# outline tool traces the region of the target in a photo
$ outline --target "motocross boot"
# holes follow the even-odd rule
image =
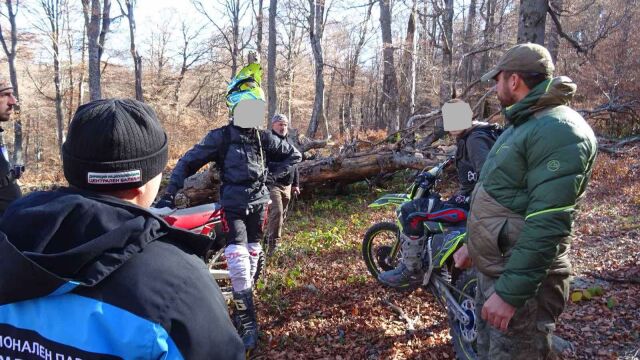
[[[258,336],[258,329],[255,308],[253,300],[253,296],[252,289],[250,288],[238,292],[234,291],[233,294],[233,299],[235,306],[235,310],[234,315],[237,321],[238,332],[242,339],[246,350],[248,352],[252,350],[257,346]]]
[[[399,265],[395,269],[379,273],[378,280],[384,284],[391,287],[401,289],[413,289],[418,287],[423,280],[424,272],[422,265],[422,255],[427,236],[409,236],[401,233],[401,257]]]

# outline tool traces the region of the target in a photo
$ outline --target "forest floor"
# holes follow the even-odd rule
[[[370,276],[362,259],[360,247],[364,232],[374,223],[393,218],[393,210],[372,210],[366,206],[383,193],[404,190],[399,185],[372,193],[365,185],[349,187],[349,194],[339,196],[311,195],[292,204],[282,245],[268,262],[266,275],[259,284],[257,307],[261,326],[260,358],[273,359],[455,359],[446,314],[429,293],[420,289],[412,293],[401,293],[381,286]],[[562,359],[640,359],[640,196],[640,147],[636,146],[619,155],[600,154],[588,189],[575,223],[575,237],[571,252],[574,275],[571,290],[575,301],[570,301],[558,324],[557,334],[572,343],[574,350],[565,352]],[[401,308],[415,323],[415,332],[406,332],[407,324],[388,306],[389,302]]]

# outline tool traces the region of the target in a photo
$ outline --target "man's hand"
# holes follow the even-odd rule
[[[485,303],[482,309],[481,315],[484,320],[492,326],[504,332],[507,330],[509,323],[515,312],[516,308],[501,299],[497,293],[493,293]]]
[[[472,260],[470,256],[469,255],[468,248],[466,244],[464,244],[461,248],[456,251],[453,256],[455,265],[455,267],[462,269],[466,269],[471,267],[472,265]]]
[[[296,186],[294,187],[292,187],[292,193],[296,195],[299,195],[301,191],[300,187]]]

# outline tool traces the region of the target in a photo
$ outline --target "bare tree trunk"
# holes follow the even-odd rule
[[[329,85],[329,89],[326,95],[325,117],[328,119],[331,118],[332,104],[333,106],[332,100],[335,81],[336,76],[336,72],[334,69],[331,73]]]
[[[453,92],[453,82],[452,84],[453,76],[452,72],[453,58],[453,17],[454,13],[453,6],[454,0],[444,0],[445,6],[444,12],[442,16],[442,24],[443,28],[442,39],[442,80],[440,90],[440,101],[443,103],[451,99]]]
[[[20,106],[20,99],[16,68],[15,64],[17,40],[17,35],[16,18],[19,8],[19,2],[17,2],[14,11],[12,0],[6,0],[7,14],[10,24],[10,43],[8,47],[1,26],[0,27],[0,41],[8,60],[10,79],[13,89],[13,93],[19,103],[15,106],[16,111],[18,114],[14,119],[14,148],[12,160],[13,164],[23,164],[23,149],[22,144],[23,140],[22,125],[19,114]]]
[[[276,20],[277,10],[277,0],[270,0],[269,9],[269,19],[268,32],[269,36],[268,43],[267,68],[268,69],[267,80],[268,120],[269,128],[271,125],[271,119],[277,110],[277,104],[276,73],[276,64],[277,52],[276,54],[277,38]]]
[[[240,12],[240,0],[232,0],[230,3],[231,6],[230,11],[232,15],[232,38],[231,55],[232,59],[231,74],[231,78],[235,77],[238,67],[238,59],[240,50],[238,44],[240,36],[239,32]]]
[[[88,45],[89,79],[89,85],[90,101],[96,100],[101,98],[100,69],[100,61],[98,45],[100,14],[100,1],[98,0],[82,0],[87,2],[91,1],[90,14],[90,21],[87,26]]]
[[[122,14],[127,17],[129,25],[130,45],[130,51],[134,64],[135,90],[135,98],[139,101],[144,101],[142,83],[142,58],[139,54],[136,47],[135,38],[136,25],[134,12],[135,0],[125,0],[126,11],[122,6],[119,0],[118,1]]]
[[[358,41],[354,50],[352,58],[349,61],[347,83],[347,103],[345,107],[346,115],[346,126],[349,131],[350,138],[354,138],[356,128],[354,125],[353,109],[354,103],[355,91],[354,91],[357,72],[359,64],[360,55],[366,39],[367,31],[367,25],[369,21],[374,3],[375,2],[371,2],[367,10],[366,16],[361,25]]]
[[[472,48],[472,44],[474,41],[474,33],[476,17],[476,0],[470,0],[469,8],[466,26],[464,36],[463,49],[463,53],[466,54],[470,52]],[[462,69],[463,73],[463,83],[465,88],[473,81],[474,77],[473,65],[474,61],[474,55],[466,56],[463,61],[463,65]]]
[[[292,120],[292,109],[293,91],[294,87],[293,86],[295,78],[295,74],[294,70],[290,67],[290,71],[287,75],[288,79],[287,101],[287,116],[291,124]]]
[[[380,19],[383,47],[383,81],[381,102],[383,114],[383,120],[386,124],[387,132],[391,133],[399,130],[398,93],[398,87],[395,69],[394,54],[394,49],[392,41],[390,0],[379,0],[380,10]]]
[[[406,37],[403,49],[402,65],[400,103],[400,126],[404,128],[407,120],[411,114],[415,111],[415,95],[416,73],[415,61],[416,51],[416,21],[417,1],[414,0],[411,13],[408,20]]]
[[[519,20],[517,42],[520,43],[530,42],[544,45],[545,33],[545,23],[549,5],[547,0],[520,0]]]
[[[256,49],[258,53],[261,57],[263,54],[263,50],[262,46],[263,38],[263,18],[264,14],[263,10],[263,0],[258,0],[258,10],[256,14],[256,24],[257,28],[256,39]],[[252,3],[253,6],[253,0]],[[255,13],[255,8],[254,11]]]
[[[67,0],[65,3],[65,18],[67,37],[67,51],[69,65],[68,66],[68,94],[66,94],[66,98],[68,99],[68,103],[66,104],[67,116],[66,123],[69,124],[72,118],[75,106],[74,105],[75,98],[74,100],[75,83],[73,71],[74,64],[73,57],[73,38],[70,25],[70,12],[69,3]]]
[[[552,57],[554,64],[557,64],[559,47],[560,45],[560,36],[557,27],[552,25],[550,31],[546,34],[547,38],[546,43],[547,43],[547,47]],[[563,7],[564,0],[550,0],[550,6],[556,9],[562,9]]]
[[[324,22],[323,24],[324,14],[324,0],[309,0],[310,8],[310,13],[308,18],[309,26],[309,36],[314,58],[315,72],[315,96],[311,119],[307,131],[307,137],[312,138],[316,136],[317,131],[320,121],[326,122],[324,111],[324,103],[325,99],[324,88],[324,64],[322,46],[322,41]]]
[[[100,63],[106,37],[110,24],[110,0],[103,0],[102,12],[100,8],[101,3],[100,0],[83,0],[83,9],[87,12],[90,8],[91,13],[89,17],[89,22],[87,26],[88,47],[89,57],[89,77],[90,99],[92,101],[102,98],[101,89],[101,70]],[[87,6],[89,1],[91,1],[91,7]]]
[[[487,46],[493,45],[494,40],[495,24],[495,12],[496,0],[486,0],[485,5],[486,9],[486,13],[484,17],[485,22],[485,26],[483,30],[484,45]],[[480,69],[480,73],[485,73],[488,69],[490,65],[490,58],[491,52],[487,51],[483,53]]]
[[[84,103],[85,75],[86,67],[87,33],[89,22],[89,5],[87,0],[82,0],[83,11],[84,19],[84,23],[82,35],[81,50],[81,60],[80,72],[78,82],[78,102],[77,100],[78,107]]]
[[[62,16],[61,1],[59,0],[41,0],[40,3],[47,18],[49,26],[50,36],[53,53],[54,76],[55,98],[56,118],[58,147],[60,152],[59,155],[62,156],[62,145],[64,141],[64,123],[62,105],[61,73],[60,69],[59,54],[60,24],[60,17]]]

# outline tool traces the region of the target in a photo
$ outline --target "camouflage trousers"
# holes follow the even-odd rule
[[[558,317],[564,309],[569,293],[569,277],[565,275],[549,275],[543,282],[536,296],[526,301],[524,305],[517,309],[509,324],[507,331],[503,332],[486,323],[481,317],[482,306],[489,297],[495,292],[494,285],[497,279],[478,273],[478,286],[476,294],[476,304],[478,335],[478,360],[507,360],[524,359],[528,360],[543,359],[557,359],[551,348],[551,339]]]

